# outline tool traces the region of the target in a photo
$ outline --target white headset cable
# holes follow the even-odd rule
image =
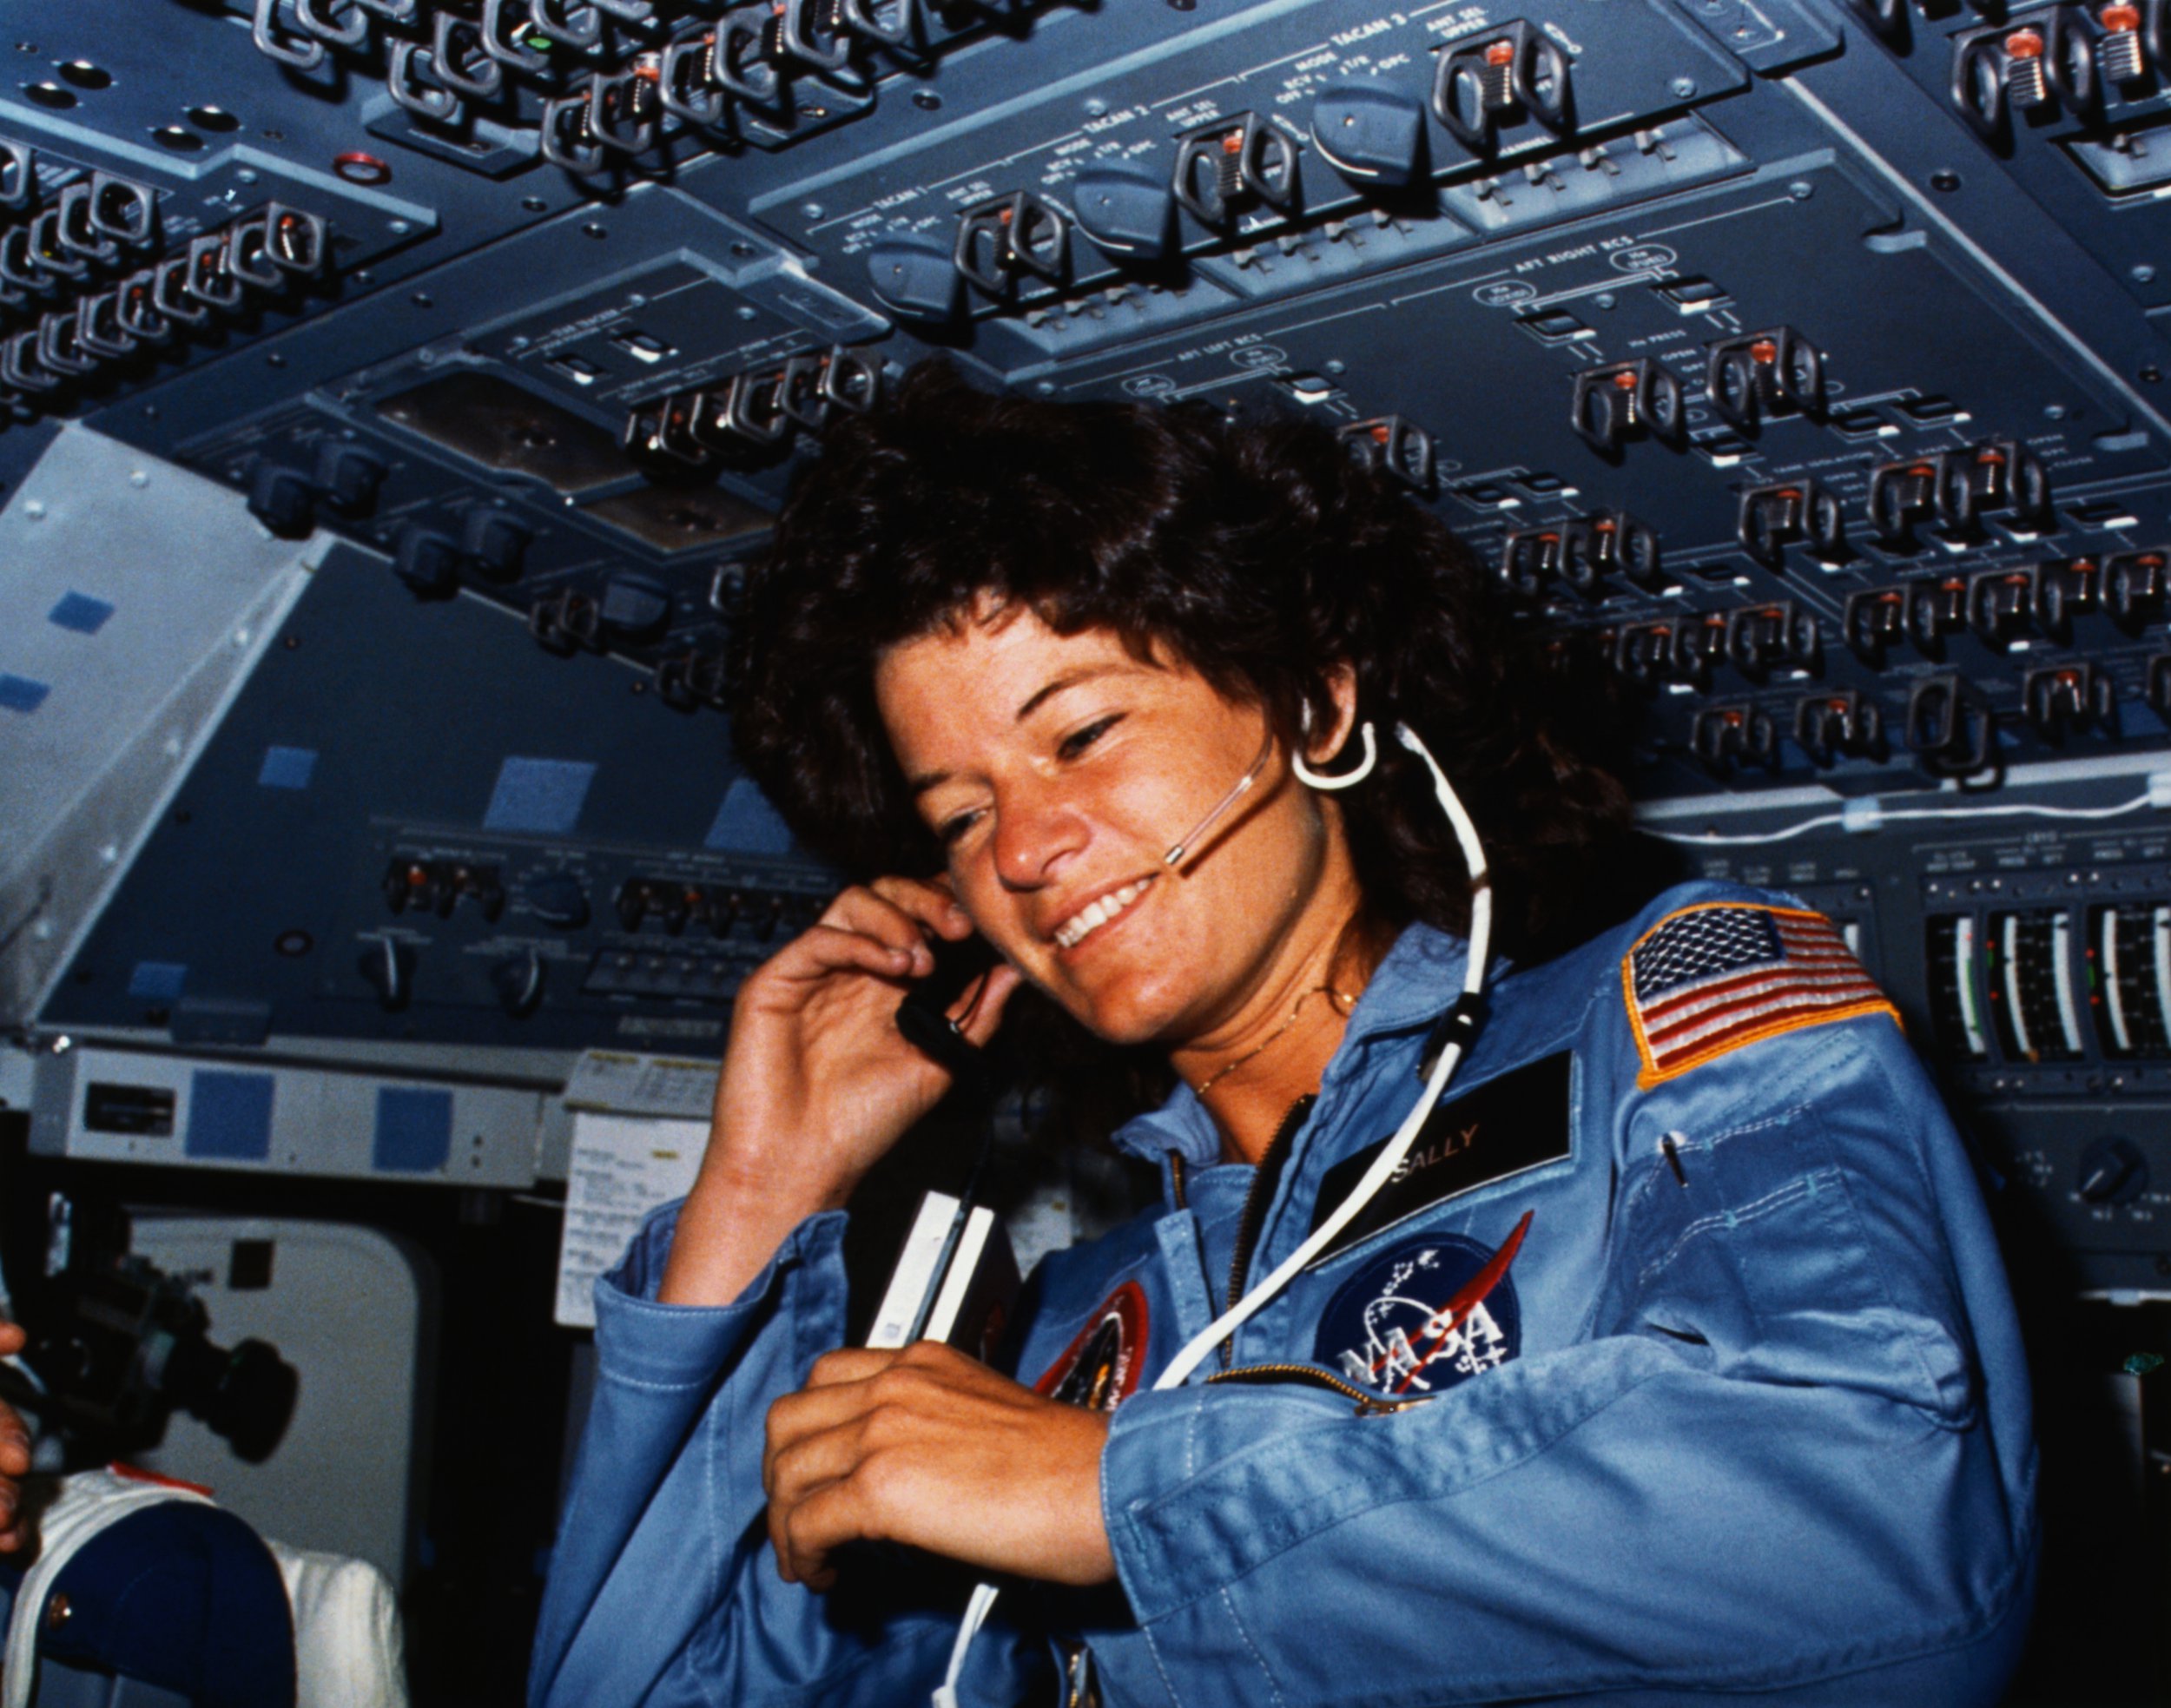
[[[1332,1214],[1275,1269],[1183,1347],[1152,1385],[1156,1392],[1180,1386],[1216,1347],[1264,1307],[1357,1216],[1406,1157],[1448,1083],[1475,1030],[1492,932],[1492,892],[1488,868],[1479,834],[1447,776],[1420,738],[1405,724],[1397,724],[1395,734],[1402,746],[1420,758],[1430,774],[1436,798],[1455,829],[1469,874],[1471,894],[1468,953],[1462,995],[1449,1014],[1462,1020],[1446,1038],[1419,1098],[1392,1138]],[[997,1599],[997,1588],[983,1581],[976,1585],[955,1639],[943,1685],[933,1693],[934,1708],[960,1708],[956,1687],[972,1643]],[[1297,758],[1292,762],[1301,780],[1315,788],[1349,788],[1369,775],[1376,755],[1372,727],[1368,722],[1361,731],[1366,757],[1357,768],[1337,777],[1313,773]]]

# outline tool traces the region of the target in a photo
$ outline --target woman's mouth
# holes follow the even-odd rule
[[[1154,880],[1151,876],[1133,881],[1098,898],[1058,925],[1051,934],[1059,948],[1066,951],[1075,947],[1094,931],[1125,913],[1143,896]]]

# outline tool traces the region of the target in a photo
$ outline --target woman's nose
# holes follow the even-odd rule
[[[997,796],[993,845],[997,877],[1011,890],[1031,890],[1055,880],[1065,863],[1084,847],[1087,834],[1084,818],[1065,791],[1035,780],[1017,784]]]

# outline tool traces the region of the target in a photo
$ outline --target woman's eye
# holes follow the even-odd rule
[[[980,815],[977,810],[958,813],[942,821],[935,828],[939,841],[945,847],[955,845],[977,821]]]
[[[1078,757],[1122,720],[1122,714],[1114,714],[1097,720],[1064,737],[1058,746],[1059,756],[1066,760]]]

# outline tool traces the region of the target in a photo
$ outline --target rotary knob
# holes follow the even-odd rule
[[[516,1018],[524,1018],[533,1012],[541,1001],[546,977],[544,965],[538,951],[531,946],[521,953],[501,960],[492,966],[490,978],[504,1011]]]
[[[2145,1190],[2150,1178],[2147,1161],[2136,1146],[2125,1138],[2111,1137],[2097,1139],[2082,1151],[2077,1169],[2077,1190],[2083,1200],[2093,1204],[2114,1205],[2131,1203]]]

